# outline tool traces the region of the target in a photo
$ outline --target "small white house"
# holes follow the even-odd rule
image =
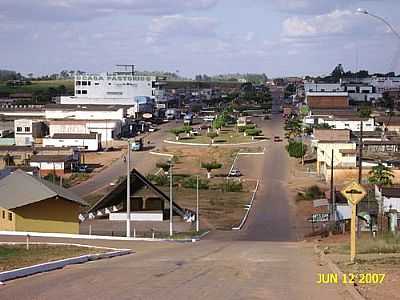
[[[76,134],[72,133],[73,134],[65,133],[59,133],[52,136],[53,137],[48,137],[43,139],[43,147],[75,147],[89,151],[98,151],[101,147],[101,135],[97,133],[81,134],[80,133]]]
[[[335,129],[348,129],[352,131],[360,131],[361,127],[361,120],[363,123],[363,131],[375,131],[375,123],[374,118],[370,118],[348,117],[325,117],[323,118],[319,118],[318,120],[318,124],[326,124],[330,126]]]

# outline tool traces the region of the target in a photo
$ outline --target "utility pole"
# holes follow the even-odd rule
[[[336,213],[334,188],[334,165],[333,167],[334,161],[334,149],[332,149],[331,154],[331,162],[330,187],[330,196],[332,203],[332,212],[333,220],[336,221]]]
[[[127,213],[126,226],[126,236],[129,237],[131,236],[130,227],[131,229],[130,222],[131,203],[130,191],[130,174],[131,170],[130,169],[131,143],[129,139],[128,140],[128,145],[127,164],[127,190],[126,209]]]
[[[170,169],[169,167],[170,173],[170,204],[169,202],[170,208],[170,232],[169,234],[171,238],[173,235],[173,200],[173,193],[172,189],[173,185],[172,165],[172,161],[170,161]]]
[[[196,204],[196,231],[198,234],[199,230],[199,177],[197,174],[197,183],[196,187],[197,191]]]
[[[361,121],[360,128],[359,146],[359,166],[358,183],[361,184],[362,182],[362,172],[363,148],[363,121]]]

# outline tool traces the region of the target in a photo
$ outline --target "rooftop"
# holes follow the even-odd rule
[[[313,134],[315,139],[319,141],[339,141],[346,142],[350,141],[350,130],[344,129],[343,130],[337,129],[314,129],[314,133]]]
[[[32,176],[27,174],[21,170],[16,170],[15,172],[0,180],[0,206],[6,209],[13,209],[58,196],[68,201],[74,202],[83,206],[88,205],[81,198],[65,188],[60,187],[38,177]]]
[[[122,108],[126,108],[126,106],[116,105],[83,105],[63,104],[49,104],[47,105],[46,106],[46,110],[69,110],[74,111],[78,110],[83,111],[117,111],[121,109]]]
[[[71,156],[72,155],[33,155],[30,160],[32,162],[65,162],[70,160]]]
[[[50,138],[55,139],[97,139],[98,134],[93,132],[93,133],[86,134],[70,133],[56,133]]]

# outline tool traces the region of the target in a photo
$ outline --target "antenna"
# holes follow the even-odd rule
[[[129,67],[131,69],[131,73],[133,77],[135,74],[135,65],[133,64],[118,64],[115,66],[119,67],[123,67],[125,70],[125,72],[128,72]]]

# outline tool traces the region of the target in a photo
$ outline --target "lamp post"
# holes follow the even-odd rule
[[[170,215],[169,214],[170,219],[170,232],[169,234],[171,238],[173,235],[173,198],[173,193],[172,189],[173,185],[172,169],[173,163],[172,165],[172,160],[169,161],[170,165],[170,169],[169,167],[170,175],[170,196],[169,194],[170,201],[169,205],[170,211],[169,209]]]
[[[196,193],[196,231],[198,234],[199,230],[199,176],[197,176]]]
[[[126,236],[129,237],[131,236],[130,223],[131,204],[130,197],[131,199],[130,190],[130,169],[131,143],[129,139],[128,140],[128,144],[127,163],[127,192],[126,207],[127,212],[126,227]]]
[[[400,40],[400,33],[385,19],[384,18],[377,15],[371,13],[367,10],[362,8],[358,8],[356,12],[359,14],[362,14],[370,16],[376,19],[377,19],[385,24],[396,37]],[[395,66],[396,58],[395,56],[392,67],[391,68],[392,70]]]

